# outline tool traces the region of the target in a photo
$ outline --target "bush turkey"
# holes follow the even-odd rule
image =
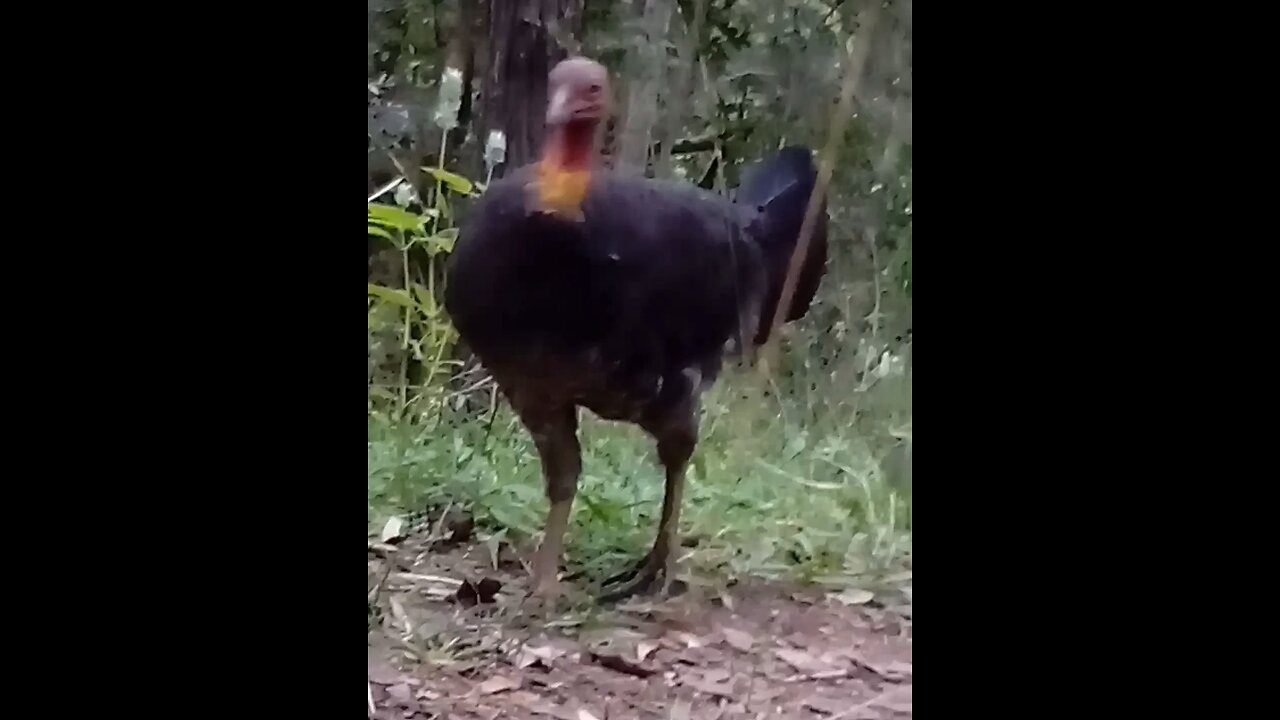
[[[809,149],[784,147],[747,170],[734,202],[686,183],[666,182],[606,170],[600,165],[599,130],[609,106],[608,75],[600,64],[585,58],[569,58],[550,72],[545,137],[539,160],[493,182],[467,216],[449,263],[444,302],[461,337],[491,374],[536,442],[550,507],[533,566],[535,593],[552,599],[558,591],[558,563],[581,468],[576,409],[583,406],[605,419],[635,423],[655,438],[667,481],[654,545],[623,586],[605,596],[611,600],[642,590],[669,573],[668,563],[678,544],[677,531],[685,469],[697,441],[700,394],[716,379],[728,346],[747,347],[764,343],[817,173]],[[826,260],[826,219],[824,206],[786,319],[803,317],[816,291]]]

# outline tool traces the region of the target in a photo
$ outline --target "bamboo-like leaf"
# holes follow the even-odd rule
[[[368,219],[370,223],[375,223],[403,231],[420,232],[423,224],[423,217],[395,206],[376,203],[368,203]]]
[[[473,185],[471,181],[462,176],[443,169],[430,167],[424,167],[423,170],[429,173],[439,181],[460,194],[469,195],[473,189]]]
[[[417,283],[412,284],[418,308],[429,318],[433,318],[438,314],[434,298],[426,287]]]
[[[418,305],[414,299],[407,293],[403,290],[390,288],[370,283],[368,285],[368,294],[388,302],[413,309],[417,309]]]
[[[441,252],[450,253],[453,251],[456,241],[458,233],[457,228],[451,228],[442,231],[431,237],[428,242],[429,247],[433,254]]]

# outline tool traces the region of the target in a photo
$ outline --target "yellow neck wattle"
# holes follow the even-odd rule
[[[542,158],[537,167],[532,200],[538,211],[577,221],[584,220],[582,204],[587,194],[592,175],[591,170],[595,148],[596,122],[572,122],[550,130]]]
[[[591,177],[591,171],[586,168],[569,168],[549,160],[542,160],[537,167],[536,192],[537,207],[540,211],[579,221],[583,219],[582,204],[587,192]]]

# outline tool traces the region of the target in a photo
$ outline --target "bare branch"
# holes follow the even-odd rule
[[[798,238],[771,323],[771,330],[761,356],[761,368],[769,368],[778,343],[775,339],[788,311],[807,254],[814,229],[825,198],[839,150],[843,140],[846,123],[852,114],[853,98],[867,58],[871,37],[880,14],[880,2],[871,2],[859,15],[858,36],[853,40],[845,70],[840,97],[834,113],[827,144],[819,158],[818,176],[800,229]]]

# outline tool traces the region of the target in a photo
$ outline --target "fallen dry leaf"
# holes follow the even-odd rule
[[[910,694],[911,686],[906,686],[887,690],[868,700],[861,702],[846,710],[839,717],[843,720],[847,718],[852,719],[862,717],[861,713],[867,709],[876,706],[882,707],[896,713],[903,713],[910,715],[912,711]]]
[[[388,518],[380,534],[380,540],[384,543],[389,543],[393,540],[401,537],[404,529],[404,520],[397,516],[393,516]]]
[[[578,720],[599,720],[596,716],[589,711],[585,709],[580,708],[577,713]]]
[[[804,705],[822,713],[830,715],[838,715],[848,710],[851,704],[848,699],[840,700],[819,696],[806,698],[803,702]]]
[[[393,685],[386,688],[387,693],[389,697],[398,703],[403,704],[408,704],[412,702],[412,692],[408,684],[400,683],[402,684]]]
[[[700,648],[705,644],[702,639],[690,633],[682,631],[676,631],[671,634],[690,648]]]
[[[559,709],[554,704],[531,692],[521,690],[513,692],[508,696],[511,701],[522,706],[531,712],[537,714],[552,715],[556,714]]]
[[[717,667],[729,662],[728,657],[725,653],[711,646],[689,648],[684,651],[678,661],[703,667]]]
[[[808,673],[816,673],[832,670],[829,666],[817,660],[805,652],[797,650],[785,648],[775,649],[775,654],[783,660],[801,672]]]
[[[873,592],[861,589],[856,589],[850,588],[838,594],[832,594],[832,598],[844,604],[854,606],[863,605],[871,601],[875,597]]]
[[[785,693],[786,689],[781,686],[774,685],[762,688],[756,687],[752,687],[751,698],[754,702],[767,702]]]
[[[508,690],[518,689],[521,685],[520,680],[511,678],[506,676],[497,675],[489,678],[480,684],[479,689],[480,694],[485,695],[492,694]]]
[[[650,640],[642,640],[637,645],[636,650],[636,654],[638,661],[642,662],[658,647],[658,643]]]
[[[912,691],[911,686],[905,686],[901,692],[891,694],[880,703],[883,707],[896,712],[911,714],[912,710]]]
[[[832,669],[830,670],[824,670],[811,673],[805,676],[805,679],[820,680],[849,677],[849,670]]]
[[[853,665],[860,669],[868,671],[887,680],[893,680],[889,673],[872,663],[861,657],[852,654],[849,658]]]
[[[681,698],[674,702],[667,720],[689,720],[691,713],[691,704],[688,700]]]
[[[740,651],[745,652],[749,651],[752,647],[754,643],[754,639],[749,633],[729,627],[724,627],[723,632],[724,636],[729,645]]]
[[[524,669],[542,661],[541,659],[526,649],[521,649],[517,654],[515,665],[518,669]]]
[[[646,678],[654,674],[655,671],[645,668],[630,662],[618,655],[611,655],[591,653],[591,658],[600,665],[609,669],[636,677],[642,678]]]
[[[711,682],[698,679],[686,680],[683,684],[701,692],[715,696],[732,699],[736,694],[732,685],[728,683]]]
[[[472,607],[478,604],[489,604],[495,602],[495,596],[502,586],[501,582],[495,579],[487,577],[475,584],[465,580],[457,590],[454,596],[457,601],[465,607]]]
[[[532,646],[526,646],[520,648],[515,663],[517,668],[523,669],[539,663],[550,669],[553,660],[564,655],[565,651],[552,645]]]
[[[898,675],[910,677],[912,674],[912,662],[897,661],[893,661],[885,668],[885,672],[888,674]]]
[[[729,669],[721,668],[713,668],[704,671],[699,677],[703,682],[720,682],[728,679],[730,675]]]
[[[537,685],[545,688],[549,690],[555,690],[566,685],[564,681],[552,678],[537,675],[533,675],[528,678],[532,685]]]
[[[410,620],[403,604],[396,595],[391,595],[388,599],[395,620],[406,633],[411,633],[413,628],[412,622]]]
[[[565,654],[565,650],[553,645],[543,645],[541,646],[531,646],[527,647],[528,652],[545,661],[551,661]]]
[[[401,679],[401,674],[395,667],[384,661],[371,659],[368,664],[368,679],[373,682],[382,685],[388,685],[393,684]]]
[[[744,703],[740,702],[730,703],[721,699],[718,710],[718,714],[710,717],[719,718],[737,718],[742,716],[747,711]]]

